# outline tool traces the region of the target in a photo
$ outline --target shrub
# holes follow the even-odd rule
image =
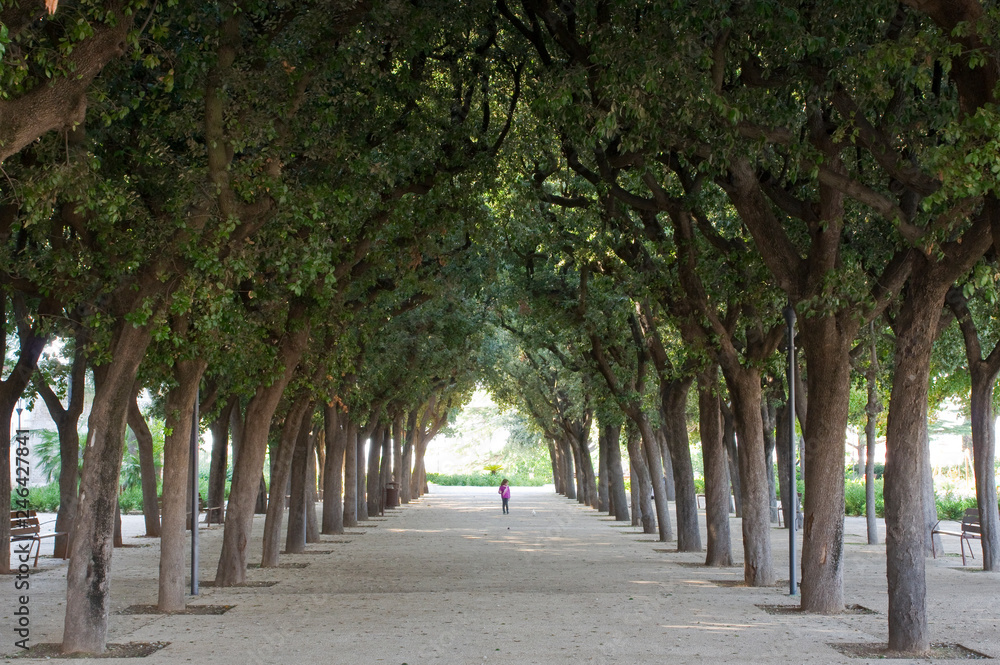
[[[42,512],[56,512],[60,502],[59,487],[57,482],[53,482],[43,486],[30,487],[28,497],[29,505],[30,509]],[[11,505],[16,506],[19,499],[12,491],[11,498]]]
[[[864,516],[866,513],[866,490],[864,480],[847,480],[845,483],[845,514],[851,516]],[[875,480],[875,511],[877,516],[882,517],[884,509],[883,490],[883,480]]]
[[[119,496],[119,506],[123,514],[133,511],[141,511],[143,507],[141,486],[135,485],[122,490]]]
[[[977,501],[974,496],[968,497],[956,496],[952,489],[947,489],[941,493],[936,495],[935,500],[938,519],[947,520],[961,521],[967,508],[977,508]]]
[[[499,485],[498,476],[482,473],[460,474],[449,474],[427,473],[427,480],[432,483],[445,486],[477,486],[484,487]],[[529,478],[526,473],[522,473],[506,476],[512,486],[541,486],[552,482],[551,475],[535,474],[535,478]]]

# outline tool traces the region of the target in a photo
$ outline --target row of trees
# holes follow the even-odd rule
[[[240,584],[267,450],[272,464],[263,564],[276,564],[286,483],[293,482],[288,544],[307,532],[309,447],[323,441],[324,528],[334,531],[378,506],[382,483],[393,477],[412,493],[421,490],[421,448],[480,376],[500,400],[528,412],[548,441],[559,491],[627,517],[618,441],[625,424],[635,519],[664,540],[675,537],[666,499],[675,495],[678,549],[701,550],[685,412],[690,390],[697,386],[707,496],[708,564],[729,564],[729,483],[739,487],[747,584],[772,585],[768,456],[798,419],[806,443],[802,608],[827,613],[843,611],[843,460],[853,368],[875,367],[879,344],[891,344],[886,494],[890,648],[911,653],[929,649],[923,566],[929,519],[926,419],[932,346],[947,322],[945,304],[962,327],[966,359],[949,361],[969,368],[985,566],[995,569],[1000,545],[992,462],[991,394],[1000,360],[976,326],[976,298],[994,292],[997,217],[994,16],[978,3],[687,3],[450,2],[158,3],[66,4],[47,18],[41,4],[2,4],[0,153],[6,177],[0,209],[5,318],[19,341],[0,398],[8,413],[29,384],[41,348],[53,336],[67,340],[66,408],[46,380],[37,383],[63,435],[62,523],[73,523],[64,650],[100,652],[106,638],[115,500],[126,422],[139,431],[134,395],[146,385],[162,394],[168,429],[163,466],[161,608],[181,606],[187,445],[195,403],[220,442],[232,431],[234,471],[216,583]],[[776,358],[785,330],[781,311],[787,302],[799,313],[807,402],[788,414]],[[97,387],[77,490],[76,394],[88,365]],[[209,505],[219,505],[224,445],[215,450]],[[596,417],[602,446],[596,471],[586,443]],[[311,435],[322,404],[323,438]],[[357,450],[370,439],[367,469]]]

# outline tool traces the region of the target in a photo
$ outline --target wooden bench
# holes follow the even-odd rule
[[[979,511],[975,508],[970,508],[966,510],[962,520],[960,531],[953,531],[938,528],[941,522],[939,519],[932,530],[932,536],[936,534],[956,536],[960,538],[960,545],[962,556],[962,565],[966,566],[966,560],[964,547],[968,540],[970,557],[975,559],[971,540],[981,540],[982,535]],[[933,537],[932,538],[932,555],[936,559],[936,549]]]
[[[30,557],[32,549],[35,549],[35,556],[34,567],[37,567],[42,539],[66,534],[62,532],[53,532],[41,533],[42,524],[39,520],[35,510],[10,511],[10,525],[11,543],[30,541],[28,552],[28,557]]]

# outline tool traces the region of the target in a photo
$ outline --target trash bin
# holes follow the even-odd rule
[[[384,504],[386,508],[394,508],[399,506],[399,493],[397,484],[394,482],[390,482],[386,484],[385,491],[385,502]]]

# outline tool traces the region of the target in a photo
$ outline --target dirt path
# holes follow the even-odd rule
[[[856,663],[826,645],[831,642],[882,642],[886,640],[884,546],[865,546],[863,519],[848,519],[845,551],[847,600],[877,612],[833,617],[768,614],[757,605],[794,604],[785,588],[755,589],[718,585],[742,581],[742,568],[707,569],[699,565],[704,555],[667,552],[675,548],[542,488],[513,488],[510,516],[503,515],[495,488],[432,488],[432,494],[340,536],[326,536],[306,554],[282,556],[283,569],[249,570],[249,580],[278,582],[268,588],[204,589],[191,603],[236,606],[218,616],[112,615],[110,642],[171,642],[166,648],[138,662],[150,665],[184,662],[247,665],[271,663],[508,664],[815,663]],[[957,539],[946,540],[948,556],[928,561],[929,611],[934,640],[958,643],[1000,658],[1000,574],[961,571]],[[115,551],[112,588],[115,612],[134,604],[156,603],[157,541],[129,536],[132,547]],[[30,578],[31,643],[61,640],[66,565],[43,555],[41,571]],[[13,578],[0,578],[0,653],[14,654],[13,613],[17,606]],[[222,528],[202,529],[202,580],[212,580],[221,542]],[[787,580],[787,531],[774,529],[773,542],[778,576]],[[262,517],[255,525],[250,561],[259,560]],[[126,517],[126,534],[142,532],[141,517]],[[740,533],[738,520],[732,520],[734,537]],[[742,555],[737,541],[733,556]]]

